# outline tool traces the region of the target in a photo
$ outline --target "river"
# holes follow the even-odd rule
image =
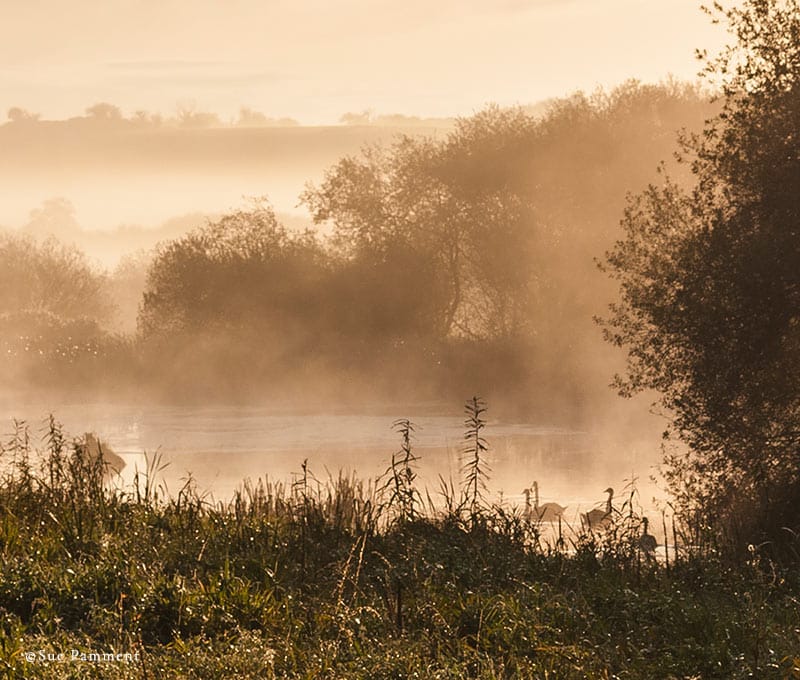
[[[3,442],[13,430],[13,419],[26,420],[35,439],[42,434],[51,410],[70,436],[94,431],[127,462],[122,481],[130,483],[136,470],[145,471],[145,456],[159,455],[166,465],[159,477],[170,493],[176,493],[190,475],[210,500],[227,500],[244,479],[291,482],[305,460],[313,474],[323,482],[341,471],[372,479],[384,472],[401,443],[392,425],[399,418],[410,418],[415,426],[413,449],[418,458],[419,483],[435,497],[441,478],[452,479],[457,489],[464,449],[464,415],[433,403],[410,409],[381,408],[359,413],[336,412],[290,413],[263,407],[172,407],[106,403],[86,404],[21,404],[0,406]],[[538,481],[542,502],[555,501],[568,506],[571,518],[577,521],[577,513],[603,503],[605,487],[614,486],[618,500],[632,477],[638,477],[639,503],[649,508],[656,489],[649,480],[655,458],[652,441],[619,442],[597,433],[553,427],[543,424],[494,420],[490,416],[483,432],[490,447],[485,460],[491,468],[489,488],[492,499],[503,498],[510,506],[523,506],[523,489]]]

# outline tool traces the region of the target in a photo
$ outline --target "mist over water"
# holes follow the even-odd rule
[[[442,127],[371,126],[181,129],[122,119],[8,123],[0,131],[11,152],[0,161],[0,174],[15,191],[0,218],[22,228],[2,236],[5,284],[0,299],[4,423],[23,418],[34,427],[51,412],[72,436],[94,431],[129,463],[124,478],[158,450],[167,464],[162,476],[173,494],[191,477],[217,500],[228,498],[245,478],[290,482],[305,460],[320,481],[341,471],[372,479],[384,472],[401,443],[391,424],[400,417],[414,421],[420,484],[435,498],[442,477],[458,487],[463,459],[463,401],[475,394],[487,399],[491,498],[521,507],[534,479],[542,500],[568,505],[567,518],[603,502],[603,488],[614,487],[620,499],[633,478],[645,508],[657,493],[649,478],[658,459],[662,421],[648,413],[648,399],[622,401],[608,385],[623,356],[603,339],[592,317],[605,314],[616,288],[595,264],[616,238],[626,193],[656,179],[655,167],[673,151],[677,127],[697,127],[711,109],[697,89],[675,83],[651,87],[631,83],[613,92],[558,100],[536,114],[494,107]],[[272,203],[236,201],[246,194],[268,196]]]
[[[191,477],[209,501],[227,501],[245,480],[266,480],[291,485],[306,460],[313,478],[323,483],[341,473],[372,481],[385,473],[393,453],[399,450],[401,440],[392,425],[399,418],[408,418],[414,423],[413,451],[419,458],[417,469],[420,489],[426,489],[435,504],[439,501],[441,479],[459,488],[464,460],[464,415],[444,403],[423,404],[394,411],[386,407],[356,411],[299,412],[263,407],[160,407],[110,403],[59,404],[51,401],[66,432],[80,437],[85,431],[102,433],[103,442],[127,462],[119,481],[130,491],[135,472],[143,474],[156,454],[164,467],[155,477],[174,495]],[[629,434],[555,427],[545,422],[501,421],[488,414],[485,436],[490,446],[485,459],[491,469],[488,487],[490,500],[524,510],[524,490],[538,480],[541,502],[554,501],[567,506],[565,522],[579,527],[578,514],[602,503],[606,486],[617,488],[617,505],[626,497],[624,488],[635,477],[638,505],[652,510],[654,496],[662,497],[650,478],[659,453],[653,446],[653,432],[641,432],[638,440]],[[45,432],[46,424],[41,417],[42,403],[29,402],[23,405],[2,404],[3,440],[11,431],[11,418],[28,422],[34,440]]]
[[[370,3],[360,0],[116,3],[43,1],[9,4],[0,28],[0,663],[13,677],[613,677],[800,677],[800,434],[800,250],[797,246],[800,96],[800,0],[736,0],[697,8],[698,0],[447,0]]]

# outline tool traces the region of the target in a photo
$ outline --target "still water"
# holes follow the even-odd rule
[[[307,459],[310,471],[322,482],[341,471],[372,479],[384,472],[401,443],[392,425],[399,418],[410,418],[414,425],[413,451],[418,457],[418,482],[435,497],[442,477],[458,486],[464,451],[464,416],[435,404],[411,409],[385,409],[359,413],[286,413],[267,408],[213,407],[162,407],[100,403],[74,405],[2,405],[3,442],[13,430],[12,419],[26,420],[35,439],[43,434],[48,413],[52,411],[69,435],[97,432],[127,463],[121,477],[129,484],[136,470],[144,472],[147,458],[158,454],[166,465],[159,476],[168,491],[175,494],[190,476],[211,500],[226,500],[244,480],[264,478],[289,484]],[[523,490],[538,480],[541,502],[555,501],[568,506],[567,516],[577,521],[577,513],[603,503],[603,489],[613,485],[620,495],[632,477],[638,478],[639,501],[647,508],[656,490],[649,479],[654,459],[652,441],[620,443],[591,432],[558,428],[545,424],[497,421],[489,415],[483,434],[490,445],[486,460],[491,469],[488,488],[493,499],[503,498],[510,506],[523,506]]]

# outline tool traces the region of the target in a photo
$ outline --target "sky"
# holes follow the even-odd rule
[[[611,87],[631,77],[654,83],[670,75],[693,81],[698,70],[695,47],[716,49],[726,37],[699,8],[699,0],[219,0],[0,0],[0,121],[11,106],[19,106],[53,120],[79,115],[94,102],[115,103],[127,116],[140,109],[172,115],[179,109],[214,112],[232,120],[243,105],[272,117],[290,117],[309,125],[336,123],[344,112],[370,110],[378,114],[433,116],[469,115],[491,102],[503,105],[528,104],[582,90]]]

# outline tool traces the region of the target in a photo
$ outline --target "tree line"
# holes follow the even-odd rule
[[[152,254],[140,305],[137,334],[124,339],[143,383],[160,383],[176,395],[198,394],[198,385],[220,396],[280,392],[324,374],[332,390],[449,398],[476,391],[498,400],[503,392],[527,406],[563,413],[566,405],[593,401],[605,388],[611,354],[603,347],[590,316],[601,311],[613,291],[596,269],[594,258],[614,241],[626,190],[647,184],[659,159],[670,155],[678,128],[697,129],[714,108],[699,89],[673,81],[654,86],[631,82],[609,93],[581,94],[552,102],[543,115],[492,106],[458,122],[450,132],[436,137],[398,136],[392,144],[368,147],[333,164],[317,186],[308,186],[301,199],[318,228],[304,232],[282,226],[267,203],[257,202],[164,243]],[[3,312],[7,324],[37,305],[59,317],[56,301],[31,302],[12,295]],[[102,329],[106,318],[87,305],[84,315]],[[13,258],[12,237],[6,236],[4,257]],[[54,382],[62,374],[58,366],[51,371]],[[83,276],[95,276],[84,262]],[[112,298],[110,285],[100,286]]]
[[[80,324],[95,357],[129,355],[138,361],[139,378],[184,394],[227,397],[260,393],[279,395],[330,378],[333,395],[345,390],[403,398],[468,391],[523,400],[541,416],[579,411],[587,399],[605,400],[605,375],[618,366],[617,389],[625,396],[651,390],[669,421],[666,473],[680,515],[699,533],[710,533],[722,548],[797,557],[800,528],[800,334],[800,241],[797,227],[800,214],[800,7],[797,0],[746,0],[736,8],[713,7],[732,33],[731,45],[706,65],[715,101],[697,88],[672,82],[653,87],[631,82],[607,94],[579,95],[554,102],[542,117],[494,106],[462,120],[444,138],[400,137],[392,145],[368,148],[333,165],[319,184],[308,186],[301,199],[327,236],[317,231],[291,232],[279,223],[269,205],[258,203],[159,246],[149,266],[136,336],[116,345],[101,333],[105,306],[97,277],[74,252],[52,243],[36,246],[6,235],[0,242],[1,315],[8,356],[25,351],[39,367],[55,339],[74,339]],[[590,330],[597,315],[609,345],[605,350]],[[74,354],[55,359],[54,366],[79,363]],[[75,315],[73,301],[82,300],[84,315]],[[628,355],[623,364],[613,345]],[[674,130],[684,128],[677,147]]]
[[[245,127],[290,127],[299,125],[298,121],[287,117],[272,117],[248,107],[241,107],[236,117],[229,121],[225,121],[215,112],[201,111],[190,105],[180,105],[173,116],[166,116],[160,113],[139,109],[127,117],[118,106],[107,102],[98,102],[85,109],[83,116],[76,116],[64,121],[42,120],[42,115],[19,106],[12,106],[7,111],[7,126],[12,130],[16,127],[29,127],[41,124],[88,125],[98,128],[156,128],[163,127],[196,128],[207,128],[228,126]]]

